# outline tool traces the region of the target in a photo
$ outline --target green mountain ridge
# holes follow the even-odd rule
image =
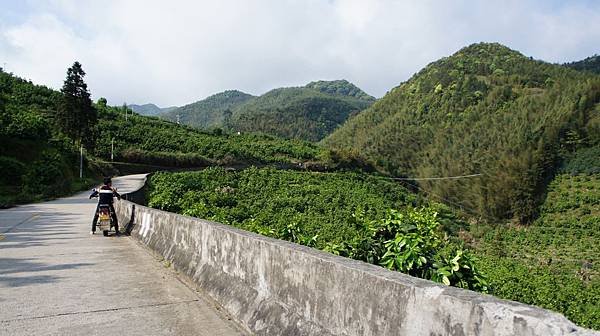
[[[174,106],[163,108],[157,106],[157,105],[150,103],[141,105],[134,104],[130,104],[126,106],[131,109],[133,111],[141,115],[150,116],[154,116],[158,115],[162,113],[167,113],[179,107],[175,106]]]
[[[477,173],[484,174],[477,178],[411,182],[438,199],[442,199],[475,215],[496,220],[512,218],[527,222],[536,216],[536,210],[543,197],[545,187],[565,154],[579,146],[590,146],[599,142],[600,126],[600,77],[528,58],[518,52],[496,43],[480,43],[463,48],[453,55],[431,63],[408,80],[392,90],[368,109],[350,120],[324,141],[330,148],[356,155],[372,163],[381,170],[397,176],[424,177],[445,177]]]
[[[229,90],[212,95],[204,99],[175,109],[160,115],[163,118],[174,122],[178,121],[184,124],[206,129],[222,127],[228,121],[231,116],[231,110],[240,105],[253,98],[255,96],[236,90]]]
[[[279,136],[285,138],[293,138],[314,141],[319,141],[345,121],[348,117],[359,112],[372,104],[376,100],[354,85],[344,80],[335,81],[314,81],[303,87],[278,88],[256,97],[235,90],[227,91],[217,94],[162,115],[166,119],[176,122],[178,114],[181,123],[205,129],[216,128],[223,128],[232,132],[263,133]]]
[[[567,67],[573,68],[573,69],[581,71],[586,71],[591,72],[596,74],[600,74],[600,55],[593,55],[595,56],[588,57],[580,61],[577,61],[563,64]]]

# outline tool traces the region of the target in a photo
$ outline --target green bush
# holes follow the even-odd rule
[[[26,173],[23,178],[23,193],[31,195],[35,198],[42,198],[53,197],[68,194],[71,190],[71,184],[73,177],[71,171],[66,167],[60,154],[55,151],[48,150],[41,154],[41,158],[37,160],[28,166]]]
[[[0,156],[0,185],[10,185],[12,186],[21,184],[21,178],[25,171],[25,165],[21,162],[11,157]]]
[[[582,174],[600,174],[600,146],[593,147],[578,149],[567,162],[563,165],[562,171],[573,175]]]
[[[161,166],[174,167],[204,167],[210,165],[210,161],[201,155],[194,153],[181,153],[159,152],[146,151],[138,149],[130,148],[125,150],[119,155],[119,159],[129,163],[137,163]]]

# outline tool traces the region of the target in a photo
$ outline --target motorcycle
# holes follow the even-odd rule
[[[97,230],[101,230],[104,236],[108,236],[110,230],[114,227],[112,219],[109,205],[103,204],[98,205],[98,220],[96,226]]]
[[[115,227],[112,217],[111,209],[109,204],[98,204],[97,211],[98,219],[96,223],[96,230],[101,230],[104,237],[108,236],[110,231]],[[93,189],[90,198],[99,198],[101,202],[103,199],[99,197],[100,193],[100,189]],[[116,191],[116,187],[114,190]],[[106,201],[105,197],[104,201]]]

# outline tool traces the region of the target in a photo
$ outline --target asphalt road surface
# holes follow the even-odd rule
[[[214,303],[185,285],[170,268],[129,237],[103,237],[101,232],[90,236],[91,222],[97,201],[88,199],[89,191],[70,197],[42,203],[26,205],[0,211],[0,335],[241,335],[247,334]],[[114,179],[113,185],[122,193],[137,188],[144,179],[143,174]]]

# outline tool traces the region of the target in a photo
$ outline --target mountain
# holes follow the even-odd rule
[[[312,89],[319,91],[326,94],[351,97],[366,101],[374,101],[373,97],[367,94],[359,88],[346,80],[336,80],[332,81],[314,81],[306,85],[305,88]]]
[[[546,186],[566,154],[580,147],[591,146],[600,142],[600,77],[532,59],[499,44],[480,43],[463,48],[453,55],[430,64],[407,81],[393,89],[369,108],[351,119],[324,141],[329,148],[343,155],[356,157],[371,163],[381,170],[396,176],[415,177],[448,177],[473,174],[482,174],[473,177],[433,180],[410,180],[406,182],[427,192],[431,196],[444,201],[480,217],[497,220],[514,219],[520,222],[528,222],[535,218],[538,206],[543,199]]]
[[[178,116],[181,123],[205,129],[223,127],[224,123],[231,115],[231,110],[244,103],[255,96],[236,90],[228,90],[211,96],[205,99],[162,113],[161,117],[171,121],[177,121]]]
[[[133,104],[127,105],[128,108],[139,114],[147,116],[155,116],[161,113],[167,113],[177,108],[176,106],[169,107],[165,108],[161,108],[155,105],[155,104],[150,103],[148,104],[139,105]]]
[[[352,84],[346,81],[320,81],[311,83],[306,86],[275,89],[249,101],[235,109],[228,128],[234,131],[251,132],[260,132],[275,135],[286,138],[294,138],[318,142],[342,124],[352,115],[357,113],[370,106],[376,100]]]
[[[564,64],[565,66],[581,71],[588,71],[596,74],[600,74],[600,55],[594,55],[583,60]]]
[[[371,105],[376,100],[354,85],[344,80],[335,81],[320,81],[312,82],[303,87],[277,88],[257,97],[235,90],[219,93],[202,100],[174,110],[160,116],[175,122],[178,114],[182,123],[206,129],[213,128],[223,128],[232,132],[259,133],[264,133],[286,138],[292,138],[313,141],[319,141],[344,122],[347,118]]]

